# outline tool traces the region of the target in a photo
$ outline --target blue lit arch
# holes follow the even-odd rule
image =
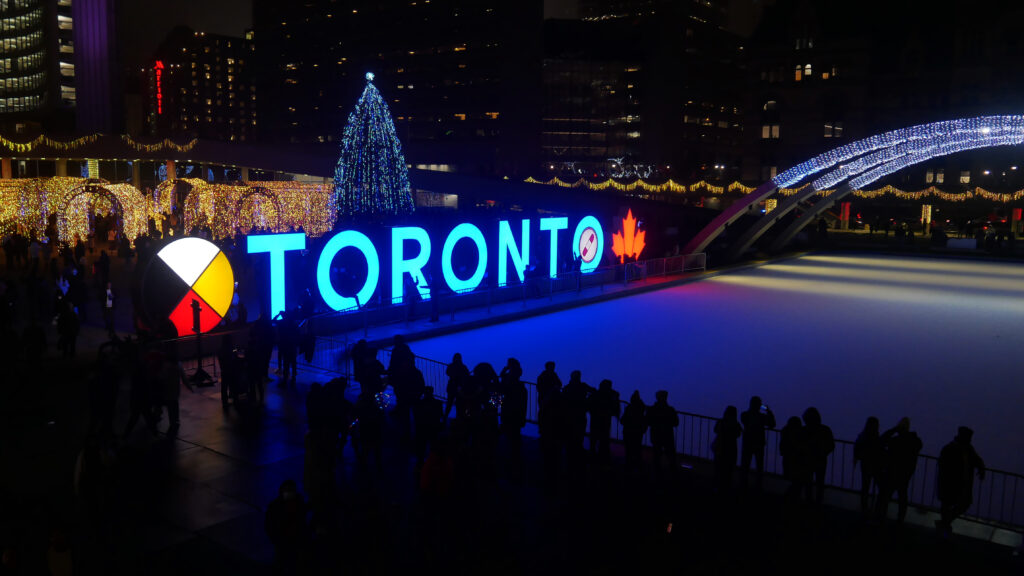
[[[819,174],[815,179],[784,200],[775,210],[763,216],[729,245],[728,256],[733,259],[746,251],[764,233],[795,208],[821,191],[833,189],[831,193],[812,205],[775,238],[771,246],[774,250],[785,245],[805,226],[830,207],[847,195],[901,169],[935,158],[978,148],[1024,144],[1024,115],[1007,115],[958,119],[914,126],[883,133],[847,144],[810,159],[777,175],[720,214],[686,245],[685,253],[700,253],[729,226],[742,216],[755,210],[761,202],[776,193],[779,188],[793,187]]]

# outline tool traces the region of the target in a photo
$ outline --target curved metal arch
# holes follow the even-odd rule
[[[751,211],[779,188],[790,186],[817,172],[830,171],[785,201],[780,207],[765,215],[742,235],[728,250],[730,259],[741,255],[768,230],[802,202],[831,185],[848,181],[793,222],[772,242],[772,248],[777,249],[789,242],[801,229],[832,205],[853,191],[896,171],[932,158],[978,148],[1024,144],[1024,115],[1010,115],[959,119],[908,127],[873,136],[836,148],[784,171],[720,214],[684,247],[687,253],[701,252],[730,225],[743,214]]]
[[[730,246],[726,256],[727,260],[732,260],[740,256],[748,250],[762,235],[803,202],[818,192],[812,186],[808,185],[791,195],[772,211],[762,216],[759,220],[749,227],[737,241]]]

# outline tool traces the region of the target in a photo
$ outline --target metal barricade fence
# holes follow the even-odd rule
[[[984,480],[975,479],[974,501],[965,516],[982,523],[1002,526],[1017,531],[1024,531],[1024,497],[1017,499],[1018,490],[1024,488],[1024,475],[1000,470],[988,469]],[[682,457],[710,461],[715,457],[711,445],[715,437],[714,428],[719,418],[679,411],[679,425],[675,430],[676,450]],[[854,465],[853,454],[854,442],[837,439],[826,470],[826,487],[851,492],[859,492],[861,481],[860,468]],[[908,499],[910,506],[935,511],[940,507],[937,490],[938,459],[932,455],[918,455],[917,466],[909,486]],[[416,366],[423,374],[426,385],[432,386],[436,397],[443,401],[447,401],[447,363],[416,356]],[[783,477],[783,458],[779,451],[781,436],[780,429],[768,429],[766,433],[766,445],[764,459],[764,474]],[[536,425],[538,409],[536,384],[524,380],[528,393],[527,421]],[[612,431],[613,440],[622,441],[622,428],[617,419]],[[390,350],[380,350],[380,359],[386,366],[390,359]],[[650,447],[649,434],[645,434],[644,445]],[[622,400],[622,408],[629,404]]]
[[[542,276],[528,277],[521,281],[500,285],[482,286],[453,293],[443,292],[434,293],[431,301],[423,301],[415,305],[420,317],[428,310],[431,315],[450,316],[453,321],[458,311],[473,308],[490,308],[495,305],[520,301],[524,307],[528,300],[544,298],[553,299],[556,294],[578,292],[591,288],[604,290],[604,286],[615,283],[624,284],[653,277],[662,277],[706,270],[706,253],[651,259],[599,267],[585,274],[578,272],[562,272],[553,277]],[[363,329],[365,335],[371,326],[402,322],[409,323],[412,306],[401,304],[395,298],[385,303],[383,296],[379,296],[359,306],[337,311],[326,311],[315,315],[309,320],[330,325],[330,319],[348,318],[343,324],[343,330]]]

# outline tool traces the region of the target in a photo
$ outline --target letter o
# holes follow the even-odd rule
[[[468,223],[462,223],[455,227],[448,236],[443,247],[442,256],[442,270],[445,281],[453,292],[472,290],[479,286],[484,276],[487,264],[487,246],[482,233],[475,225]],[[459,279],[454,272],[452,264],[452,255],[457,242],[464,238],[468,238],[474,242],[478,251],[478,263],[475,272],[466,280]]]
[[[581,258],[579,246],[583,232],[589,227],[594,229],[596,236],[596,256],[589,262],[581,262],[581,272],[586,273],[592,272],[600,265],[604,252],[604,238],[603,229],[597,218],[593,216],[585,216],[578,224],[575,230],[573,241],[573,253],[575,258]]]
[[[324,247],[318,260],[316,276],[319,290],[322,297],[327,305],[335,311],[358,307],[366,304],[376,290],[380,274],[379,259],[377,251],[368,237],[358,231],[350,230],[345,230],[332,237]],[[367,277],[365,282],[354,298],[341,296],[334,288],[331,282],[330,273],[331,264],[335,256],[343,249],[351,247],[360,250],[367,262]]]

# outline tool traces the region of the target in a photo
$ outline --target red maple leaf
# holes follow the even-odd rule
[[[620,263],[624,263],[626,257],[638,258],[645,246],[645,231],[636,231],[637,220],[634,218],[630,209],[626,217],[622,222],[622,231],[621,235],[617,232],[613,234],[613,239],[612,251],[620,259]]]

